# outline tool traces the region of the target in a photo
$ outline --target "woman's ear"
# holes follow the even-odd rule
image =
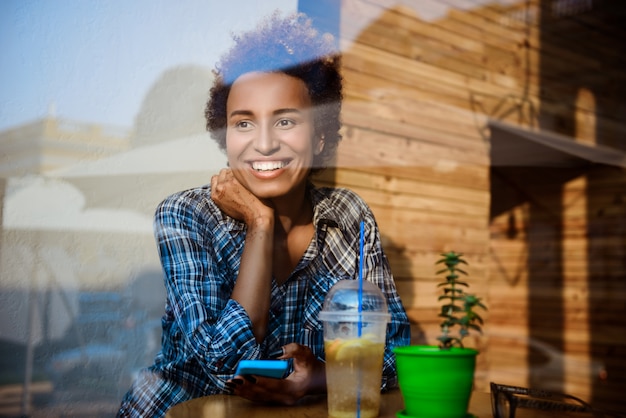
[[[322,135],[315,145],[315,148],[314,153],[316,156],[320,154],[323,151],[325,143],[324,135]]]

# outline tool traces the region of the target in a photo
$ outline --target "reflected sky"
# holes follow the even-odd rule
[[[91,122],[125,128],[131,127],[145,94],[164,71],[180,65],[198,65],[213,69],[216,60],[232,44],[231,34],[252,28],[260,19],[278,9],[289,13],[297,9],[298,0],[186,0],[182,3],[159,0],[135,0],[131,2],[120,0],[47,1],[43,0],[2,0],[0,4],[0,49],[2,53],[0,69],[0,131],[49,115],[82,122]],[[490,0],[476,0],[472,2],[453,0],[441,4],[430,2],[426,5],[412,0],[389,0],[381,3],[389,6],[404,5],[426,21],[439,19],[452,8],[475,7]],[[518,0],[492,0],[503,5]]]
[[[79,1],[3,0],[0,4],[0,48],[2,56],[0,68],[0,131],[49,115],[85,122],[91,122],[122,127],[131,127],[144,96],[163,72],[175,66],[191,64],[212,68],[219,55],[231,45],[231,34],[253,27],[259,19],[277,9],[289,12],[297,9],[297,0],[269,0],[261,2],[248,0],[186,0],[180,3],[162,0],[110,1],[88,0]]]

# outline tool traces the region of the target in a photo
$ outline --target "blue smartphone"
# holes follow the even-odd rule
[[[288,367],[288,361],[284,360],[242,360],[239,362],[235,375],[253,375],[276,378],[282,378]]]

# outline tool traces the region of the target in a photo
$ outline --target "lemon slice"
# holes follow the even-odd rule
[[[330,341],[326,341],[326,348],[325,346],[326,354],[327,356],[331,356],[334,355],[335,351],[341,346],[342,342],[342,340],[338,339],[337,339]]]
[[[361,356],[367,355],[367,352],[373,343],[367,339],[360,338],[358,339],[353,339],[345,341],[341,344],[337,350],[336,358],[338,361],[356,359]]]

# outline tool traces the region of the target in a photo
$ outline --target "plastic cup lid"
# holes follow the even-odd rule
[[[372,283],[366,280],[363,281],[362,294],[361,298],[362,304],[361,312],[359,312],[359,282],[356,280],[341,280],[334,285],[328,293],[325,299],[322,311],[320,312],[319,319],[325,321],[352,321],[356,322],[360,321],[367,322],[382,321],[387,322],[390,320],[390,316],[385,298],[380,289]]]

